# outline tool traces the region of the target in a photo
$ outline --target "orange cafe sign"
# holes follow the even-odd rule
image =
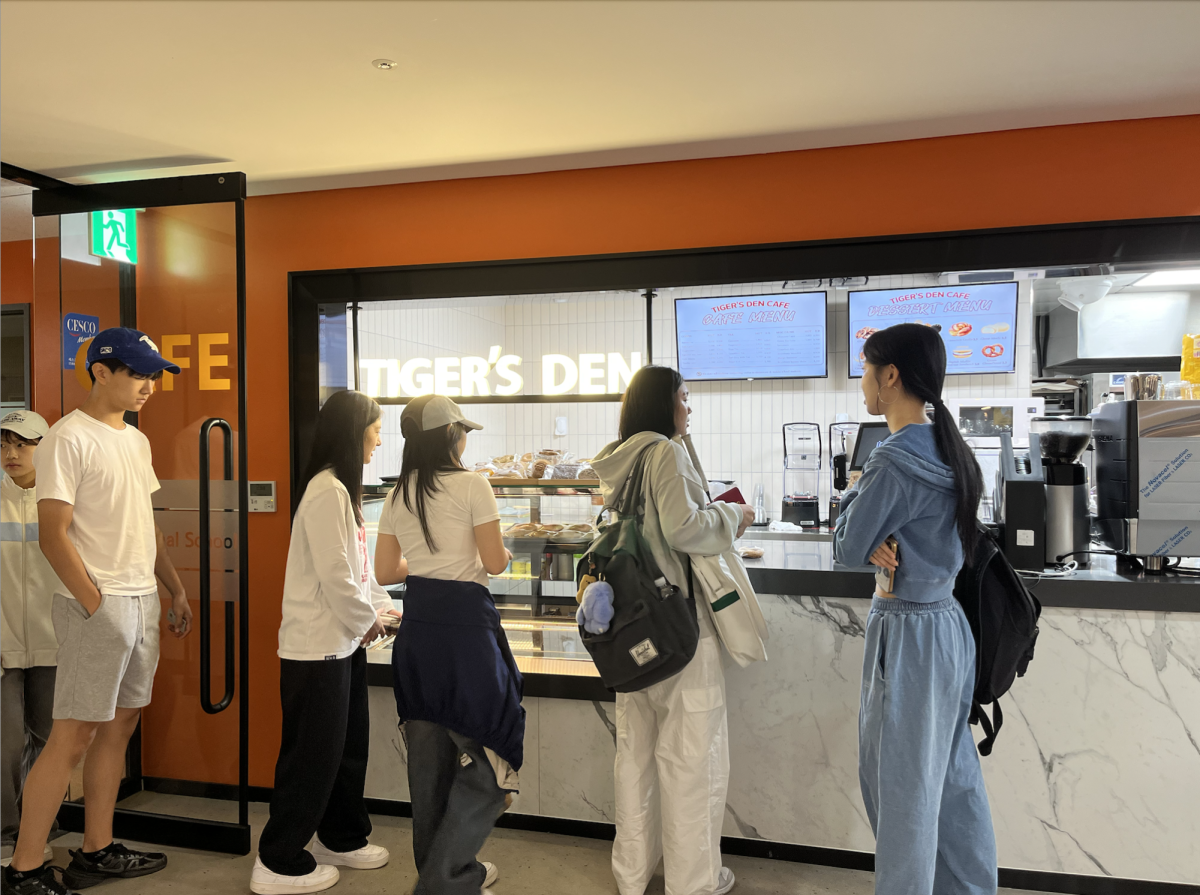
[[[229,358],[222,348],[230,343],[230,333],[220,333],[200,333],[195,336],[194,357],[193,354],[193,334],[169,334],[161,337],[161,348],[155,346],[165,359],[179,366],[181,371],[194,369],[197,377],[199,390],[230,390],[232,381],[224,376],[215,375],[214,370],[229,367]],[[80,385],[86,390],[90,390],[92,384],[86,368],[86,354],[92,339],[88,339],[81,343],[76,356],[75,373]],[[163,391],[174,391],[176,374],[164,372],[161,386]]]

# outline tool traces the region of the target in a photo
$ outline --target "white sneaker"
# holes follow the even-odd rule
[[[338,882],[339,874],[337,867],[326,864],[319,864],[313,872],[300,876],[290,876],[274,873],[264,866],[260,859],[256,857],[250,884],[251,891],[257,895],[292,895],[292,893],[313,893],[329,889]]]
[[[486,873],[483,885],[483,889],[487,889],[497,881],[499,875],[497,866],[493,863],[484,861],[482,864],[485,869]]]
[[[320,863],[328,865],[338,865],[345,866],[355,869],[376,869],[385,866],[391,857],[387,849],[381,846],[369,844],[352,852],[336,852],[329,849],[317,838],[312,843],[309,850]]]
[[[4,846],[4,855],[0,860],[0,867],[8,867],[12,860],[12,856],[13,846]],[[52,847],[48,842],[44,849],[43,856],[44,862],[53,860],[54,854]]]
[[[718,883],[717,887],[714,892],[714,895],[727,895],[733,888],[736,882],[733,872],[728,867],[722,867],[719,874]]]

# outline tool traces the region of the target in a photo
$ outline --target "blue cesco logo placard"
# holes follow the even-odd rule
[[[99,317],[73,313],[68,313],[63,318],[63,370],[72,370],[76,368],[75,360],[81,346],[85,342],[95,337],[99,331]]]

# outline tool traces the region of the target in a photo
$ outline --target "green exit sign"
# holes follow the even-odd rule
[[[90,214],[90,253],[98,257],[107,258],[136,265],[138,258],[136,210],[95,211]]]

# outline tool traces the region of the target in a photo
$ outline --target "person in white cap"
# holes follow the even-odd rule
[[[38,413],[19,409],[0,418],[4,474],[0,489],[0,599],[3,608],[0,629],[0,663],[2,667],[0,737],[0,813],[3,829],[3,866],[9,864],[19,827],[21,794],[26,774],[50,736],[58,645],[51,617],[52,596],[61,585],[42,552],[38,541],[36,475],[33,460],[35,449],[50,427]],[[54,855],[48,843],[43,854],[48,861]]]

